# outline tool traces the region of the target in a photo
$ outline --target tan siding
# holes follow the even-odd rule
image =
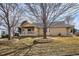
[[[38,30],[38,35],[43,35],[43,30],[44,29],[40,28]]]
[[[67,32],[69,33],[70,34],[72,28],[69,28],[68,31],[67,30],[67,28],[48,28],[47,31],[47,33],[45,34],[50,35],[56,35],[57,36],[60,32],[61,34],[62,35],[67,36]],[[38,28],[34,27],[34,34],[31,35],[37,35],[35,36],[42,35],[43,35],[43,29],[42,28]],[[30,35],[28,34],[27,33],[27,28],[22,28],[22,34],[25,35]],[[30,27],[32,25],[29,24],[27,25],[26,26],[26,27]]]
[[[34,29],[34,33],[38,36],[38,28],[35,27]]]
[[[59,35],[57,34],[61,33],[61,35],[66,35],[67,33],[67,32],[66,28],[50,28],[50,35]]]
[[[25,23],[20,26],[22,29],[22,34],[26,35],[30,35],[27,33],[27,28],[32,27],[34,28],[34,33],[31,33],[31,35],[37,35],[35,36],[42,35],[43,35],[43,28],[37,28],[34,24],[30,23],[26,22],[28,23]],[[62,36],[63,35],[66,35],[71,33],[71,31],[72,27],[68,28],[64,27],[60,28],[59,26],[58,28],[56,27],[54,28],[48,28],[46,34],[49,35],[56,35],[57,36],[60,32]],[[61,26],[62,26],[62,25],[61,24]]]
[[[67,34],[67,29],[65,28],[48,28],[47,31],[47,33],[45,34],[50,35],[56,35],[56,36],[60,33],[62,33],[60,34],[66,36]],[[34,34],[31,35],[37,35],[35,36],[42,35],[43,35],[43,29],[41,28],[36,28],[35,26],[34,30]],[[27,28],[22,28],[22,34],[26,35],[27,31]],[[69,34],[71,32],[71,28],[69,28],[68,31]],[[27,35],[29,35],[28,33]]]

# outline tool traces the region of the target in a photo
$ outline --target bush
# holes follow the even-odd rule
[[[14,37],[15,36],[19,36],[19,33],[15,33]]]
[[[61,33],[59,33],[58,36],[61,36]]]
[[[8,38],[9,35],[7,33],[6,35],[2,35],[2,38]]]

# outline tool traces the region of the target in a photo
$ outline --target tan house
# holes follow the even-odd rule
[[[45,33],[49,36],[69,36],[73,34],[73,28],[74,26],[68,24],[64,24],[66,23],[62,21],[60,22],[55,22],[50,25],[47,29],[47,33]],[[43,34],[43,24],[41,23],[33,23],[35,24],[31,23],[30,23],[26,21],[25,21],[23,22],[22,22],[20,26],[21,30],[21,35],[24,36],[42,36]]]

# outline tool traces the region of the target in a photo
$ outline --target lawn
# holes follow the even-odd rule
[[[31,55],[78,55],[79,53],[79,38],[77,37],[54,37],[54,38],[51,43],[39,44],[36,45],[32,47],[32,51],[28,53]]]
[[[75,55],[79,55],[79,37],[50,37],[52,38],[51,41],[52,42],[46,43],[41,43],[43,44],[40,43],[33,45],[33,41],[37,39],[33,38],[25,38],[20,40],[16,42],[14,43],[16,44],[5,46],[2,45],[2,48],[0,44],[0,48],[1,47],[0,51],[0,55],[28,55],[33,56],[31,55],[36,56],[36,55],[43,56],[55,56],[53,55],[58,56],[65,55],[63,56],[72,55],[70,56]],[[25,49],[20,48],[22,49],[19,50],[17,50],[15,49],[19,48],[20,47],[25,47]],[[17,51],[13,51],[15,52],[7,53],[9,50],[9,52],[14,50],[16,50]],[[27,46],[30,46],[28,49]]]

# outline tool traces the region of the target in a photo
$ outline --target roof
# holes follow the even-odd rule
[[[25,24],[29,22],[26,21],[23,21],[20,26]]]
[[[61,22],[54,22],[49,26],[47,27],[73,27],[73,25],[67,24],[63,21],[59,21]],[[38,27],[43,27],[43,24],[41,23],[36,23],[34,24]]]
[[[23,21],[20,26],[21,27],[30,27],[35,26],[35,25],[26,21]],[[28,24],[29,24],[29,25],[28,26]]]
[[[63,21],[58,21],[60,22],[54,22],[49,26],[47,27],[73,27],[73,25],[67,24]],[[43,28],[43,23],[33,23],[31,24],[27,22],[22,22],[21,26],[26,27],[28,23],[29,24],[31,25],[29,26],[34,26],[39,28]]]
[[[67,24],[64,22],[56,22],[58,23],[53,23],[49,26],[52,27],[73,27],[73,25]]]

